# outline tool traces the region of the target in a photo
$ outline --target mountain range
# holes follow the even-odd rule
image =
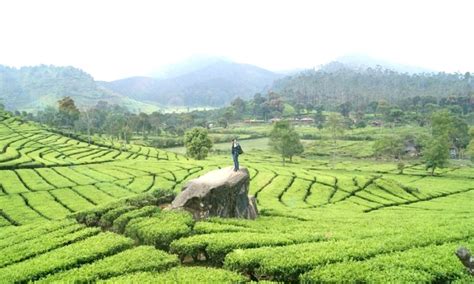
[[[134,77],[108,82],[99,82],[100,86],[139,101],[155,103],[167,106],[206,106],[217,107],[225,105],[237,97],[244,99],[252,98],[255,93],[261,92],[265,92],[271,88],[273,81],[284,76],[253,65],[237,63],[225,60],[216,60],[203,65],[199,69],[191,68],[190,73],[183,70],[174,76],[168,76],[164,78],[140,77]]]
[[[272,85],[274,80],[282,77],[282,75],[248,64],[241,64],[222,59],[199,62],[198,66],[193,64],[163,73],[158,78],[150,77],[132,77],[109,82],[101,81],[95,81],[92,76],[81,70],[73,67],[62,67],[47,65],[28,67],[14,68],[0,65],[0,100],[9,110],[18,110],[35,111],[55,104],[61,97],[70,96],[82,107],[90,107],[100,101],[106,101],[112,104],[126,105],[132,111],[139,111],[150,112],[175,106],[196,107],[221,107],[238,97],[247,99],[259,92],[265,93]]]
[[[132,111],[139,111],[150,112],[178,106],[191,107],[220,107],[228,104],[235,98],[249,99],[256,93],[264,93],[281,85],[281,79],[286,78],[284,74],[273,72],[253,65],[237,63],[221,57],[208,57],[188,60],[157,71],[147,76],[132,77],[108,82],[104,81],[95,81],[92,76],[81,70],[73,67],[60,67],[48,65],[14,68],[0,65],[0,103],[4,104],[8,109],[34,111],[41,109],[49,105],[55,105],[60,98],[66,96],[71,96],[80,107],[88,107],[94,105],[99,101],[106,101],[112,104],[126,105]],[[343,68],[360,70],[370,67],[382,66],[403,73],[409,73],[431,72],[431,70],[387,62],[360,55],[351,55],[338,58],[338,62],[333,62],[320,66],[319,70],[324,70],[331,72]]]

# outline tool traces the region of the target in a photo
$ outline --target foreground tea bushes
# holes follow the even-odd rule
[[[454,243],[448,243],[441,245],[430,245],[426,247],[415,248],[400,252],[379,255],[364,261],[351,261],[332,264],[315,268],[311,271],[300,276],[300,279],[304,282],[362,282],[366,283],[407,282],[450,282],[456,279],[465,277],[468,273],[464,267],[453,253],[459,245]],[[474,243],[471,239],[467,245],[472,247]]]
[[[99,279],[106,279],[115,276],[141,271],[161,271],[170,268],[179,264],[177,257],[156,249],[150,246],[139,246],[99,260],[90,264],[83,265],[79,268],[75,268],[70,270],[52,275],[41,280],[40,283],[46,283],[58,281],[61,282],[80,283],[95,281]]]
[[[125,229],[125,235],[137,240],[139,243],[144,244],[153,245],[160,248],[168,248],[169,244],[174,240],[187,235],[191,232],[194,221],[190,213],[182,211],[164,211],[149,217],[142,217],[130,220]]]
[[[55,221],[51,221],[41,222],[37,224],[33,224],[21,226],[11,226],[4,228],[0,231],[0,249],[19,243],[32,239],[38,238],[44,234],[46,234],[65,228],[76,225],[76,221],[65,219],[67,220]]]
[[[335,241],[316,243],[299,244],[281,247],[271,248],[262,248],[242,250],[237,250],[226,256],[225,263],[225,267],[230,269],[252,274],[259,278],[262,277],[269,277],[276,280],[297,280],[299,275],[310,270],[315,266],[352,259],[361,260],[380,254],[398,251],[406,250],[412,247],[436,244],[441,244],[445,242],[458,241],[471,237],[474,232],[474,228],[472,222],[447,228],[441,229],[434,229],[424,228],[424,230],[413,231],[408,234],[385,236],[381,236],[358,240]]]
[[[186,211],[162,211],[158,206],[166,202],[170,202],[174,195],[166,190],[162,190],[147,194],[138,195],[134,197],[125,199],[121,201],[92,209],[75,215],[76,219],[80,222],[92,226],[99,226],[105,229],[120,233],[132,238],[141,244],[153,245],[158,248],[167,249],[172,241],[181,237],[189,235],[191,233],[194,222],[191,214]]]
[[[139,208],[134,209],[123,214],[114,219],[112,225],[111,230],[118,233],[123,233],[128,222],[133,219],[142,217],[151,216],[160,212],[160,208],[155,206],[149,205],[151,206],[146,206]]]
[[[180,255],[182,259],[186,256],[191,256],[197,261],[199,254],[203,253],[208,261],[219,264],[222,262],[227,254],[235,249],[244,248],[250,248],[266,246],[278,246],[291,244],[301,242],[305,242],[318,241],[323,239],[323,236],[313,235],[302,235],[280,234],[278,235],[272,234],[245,232],[240,232],[236,233],[222,233],[198,235],[180,239],[175,241],[171,245],[171,251]]]
[[[432,277],[426,272],[421,270],[404,268],[395,266],[382,269],[375,267],[371,267],[368,265],[359,265],[349,262],[344,262],[344,269],[336,271],[329,271],[325,270],[315,275],[313,274],[306,274],[301,278],[301,282],[306,283],[344,282],[365,283],[428,283],[432,282]]]
[[[96,207],[90,210],[79,212],[73,215],[78,222],[91,226],[100,226],[107,229],[112,225],[121,232],[130,219],[138,217],[149,216],[160,211],[159,205],[170,202],[174,198],[174,194],[168,190],[157,190],[150,193],[137,195],[135,196],[126,198],[119,201]]]
[[[142,273],[131,274],[113,278],[101,283],[177,283],[175,284],[184,283],[239,283],[247,280],[242,276],[233,272],[221,269],[200,267],[176,267],[178,268],[173,268],[166,272],[162,273],[140,272]]]
[[[0,283],[25,282],[32,280],[36,280],[48,274],[58,271],[70,268],[119,252],[132,246],[134,242],[130,239],[113,233],[106,232],[86,239],[82,241],[45,253],[33,258],[0,269]]]
[[[199,234],[215,233],[226,232],[259,232],[260,230],[245,227],[241,226],[237,226],[232,224],[223,224],[211,222],[197,222],[194,227],[193,229],[194,233]]]
[[[101,231],[96,228],[86,228],[82,225],[77,224],[77,225],[70,226],[47,234],[41,235],[33,239],[3,248],[0,257],[0,267],[3,267],[9,264],[15,263],[43,253],[87,238],[97,234]]]

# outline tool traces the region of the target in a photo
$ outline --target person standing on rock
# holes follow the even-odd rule
[[[240,145],[237,141],[238,140],[234,138],[232,141],[232,147],[231,151],[233,159],[234,165],[234,171],[238,171],[239,169],[239,165],[238,156],[241,154],[243,154],[243,151]]]

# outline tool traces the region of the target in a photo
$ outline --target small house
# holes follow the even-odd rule
[[[314,123],[314,119],[313,118],[305,117],[303,119],[302,117],[299,121],[302,123],[307,124],[312,124]]]

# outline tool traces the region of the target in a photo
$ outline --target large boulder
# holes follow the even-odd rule
[[[238,171],[233,171],[232,167],[220,169],[212,171],[196,179],[190,181],[183,187],[182,191],[174,200],[171,205],[171,209],[184,209],[192,213],[195,219],[198,220],[214,216],[223,217],[233,217],[238,218],[255,219],[258,214],[255,198],[248,196],[249,184],[250,179],[248,169],[242,168]]]

